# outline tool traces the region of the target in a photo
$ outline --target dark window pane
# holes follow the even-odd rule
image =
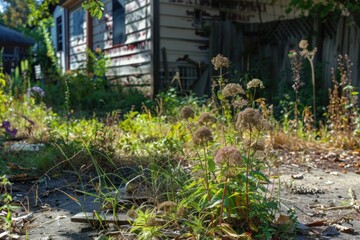
[[[83,9],[82,9],[75,11],[73,14],[73,32],[72,34],[76,36],[77,35],[84,35],[83,22],[84,24],[85,18],[85,13]]]
[[[56,27],[57,35],[56,33],[57,45],[57,51],[61,51],[63,50],[63,46],[62,42],[63,44],[62,38],[63,40],[62,36],[63,38],[62,31],[62,18],[60,15],[58,18],[57,16],[56,23]]]
[[[124,0],[113,0],[113,45],[115,45],[123,43],[126,41],[125,22],[125,4]]]

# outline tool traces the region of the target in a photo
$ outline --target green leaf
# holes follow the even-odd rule
[[[214,158],[209,158],[208,161],[208,167],[210,172],[214,172],[215,170],[215,163],[213,159]]]
[[[225,98],[220,90],[219,92],[218,90],[217,96],[220,101],[224,99]]]
[[[215,207],[221,204],[222,200],[220,199],[216,201],[206,208],[206,209],[210,209]]]
[[[269,180],[266,175],[259,171],[253,171],[251,175],[257,179],[261,181],[268,182],[269,182]]]

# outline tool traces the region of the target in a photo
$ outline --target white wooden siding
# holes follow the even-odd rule
[[[111,81],[123,84],[124,85],[150,86],[151,80],[151,26],[150,18],[151,8],[151,0],[125,0],[125,11],[126,17],[125,23],[126,39],[125,43],[113,46],[112,24],[116,24],[112,22],[112,0],[103,0],[105,6],[105,10],[101,20],[93,19],[93,49],[97,48],[101,48],[110,59],[109,69],[106,74]]]
[[[189,11],[194,11],[194,7],[185,4],[175,3],[168,1],[160,0],[160,49],[166,48],[166,55],[168,70],[169,74],[186,66],[190,69],[196,67],[183,61],[179,61],[177,60],[187,55],[193,60],[200,63],[200,62],[207,63],[209,62],[209,52],[208,48],[209,42],[209,38],[197,34],[193,16],[189,15]],[[162,54],[158,53],[161,58],[160,68],[163,70],[164,63]],[[183,78],[187,76],[179,76]],[[160,73],[161,77],[164,74]]]
[[[86,59],[86,37],[87,39],[86,32],[86,13],[84,9],[80,6],[78,7],[70,10],[69,15],[69,54],[70,70],[73,70],[84,67],[84,66]],[[78,14],[79,10],[83,15],[83,19],[80,23],[81,30],[80,34],[75,34],[74,31],[75,26],[74,19],[75,14]]]
[[[211,65],[210,61],[213,56],[210,56],[211,52],[210,47],[210,30],[213,23],[226,19],[225,20],[242,23],[265,22],[289,18],[293,18],[299,14],[295,13],[289,15],[285,12],[288,5],[288,0],[279,0],[272,4],[273,0],[258,0],[260,8],[260,15],[257,1],[246,0],[232,1],[234,5],[232,8],[220,7],[213,7],[211,1],[187,0],[159,0],[160,4],[160,49],[166,49],[166,64],[164,63],[163,54],[159,53],[161,57],[160,68],[160,75],[164,80],[171,81],[171,77],[176,71],[180,71],[180,78],[191,81],[183,83],[189,86],[196,81],[200,73],[196,64],[190,64],[183,60],[186,55],[195,62]],[[167,67],[168,76],[165,76],[165,67]],[[224,4],[220,1],[217,1],[218,4]],[[239,41],[239,45],[244,44]],[[216,36],[220,38],[223,36]]]
[[[211,7],[211,1],[207,1],[209,4],[203,3],[199,3],[203,1],[169,0],[160,0],[162,7],[161,14],[165,14],[176,16],[182,16],[174,9],[177,9],[172,6],[180,6],[185,7],[189,9],[194,8],[200,9],[207,12],[207,13],[211,13],[211,18],[215,18],[220,16],[220,10],[227,13],[228,17],[232,18],[233,21],[254,23],[257,22],[267,22],[277,20],[281,20],[294,18],[300,16],[299,12],[294,11],[290,14],[286,13],[286,8],[287,10],[289,4],[289,0],[279,0],[275,1],[271,0],[260,0],[256,1],[246,0],[233,1],[235,5],[231,8],[221,7]],[[258,9],[257,4],[259,4],[260,8],[260,16]]]

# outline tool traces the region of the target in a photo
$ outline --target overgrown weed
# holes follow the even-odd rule
[[[68,86],[65,96],[65,106],[66,118],[62,118],[46,107],[38,95],[17,94],[18,98],[5,91],[6,82],[0,77],[0,108],[3,119],[1,131],[5,141],[14,141],[17,137],[36,142],[50,142],[58,147],[49,147],[34,155],[37,169],[46,173],[60,167],[74,169],[80,179],[86,173],[91,175],[91,186],[96,192],[82,192],[96,197],[105,206],[110,206],[114,217],[120,211],[128,210],[118,202],[125,195],[145,195],[147,202],[129,205],[136,206],[132,231],[141,239],[169,238],[169,231],[180,237],[195,239],[238,238],[267,238],[278,237],[284,239],[293,238],[296,216],[292,213],[281,217],[287,221],[281,222],[277,217],[281,214],[278,193],[274,193],[269,180],[273,166],[271,160],[271,149],[283,149],[289,151],[298,151],[323,142],[334,146],[351,149],[359,147],[358,139],[359,129],[358,105],[355,98],[358,94],[351,85],[350,62],[347,56],[339,58],[337,72],[333,72],[334,89],[329,91],[330,102],[327,113],[327,122],[317,125],[314,113],[316,106],[311,107],[302,105],[297,93],[300,83],[299,66],[294,63],[295,100],[291,103],[290,99],[284,101],[283,119],[280,123],[275,121],[271,108],[261,96],[264,86],[261,80],[255,78],[246,83],[246,89],[240,84],[226,79],[226,70],[230,63],[224,56],[218,55],[212,61],[219,75],[213,78],[212,96],[207,105],[201,105],[202,101],[192,95],[180,99],[175,89],[160,94],[153,105],[143,105],[143,111],[135,109],[126,113],[114,111],[101,119],[94,115],[91,119],[74,118],[71,106],[74,99],[70,95],[76,85]],[[88,75],[72,75],[68,78],[75,78],[79,85],[88,80]],[[313,60],[315,53],[303,52],[304,56]],[[103,82],[101,78],[92,87],[98,88]],[[125,172],[120,169],[131,166]],[[27,161],[25,154],[20,157]]]

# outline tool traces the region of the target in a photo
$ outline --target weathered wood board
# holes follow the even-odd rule
[[[122,225],[127,224],[134,220],[133,219],[129,217],[124,213],[118,213],[117,216],[117,220],[112,213],[101,213],[101,212],[97,215],[101,217],[101,222],[104,223],[114,223]],[[73,222],[90,223],[95,223],[100,222],[100,221],[93,212],[81,212],[71,217],[71,221]]]

